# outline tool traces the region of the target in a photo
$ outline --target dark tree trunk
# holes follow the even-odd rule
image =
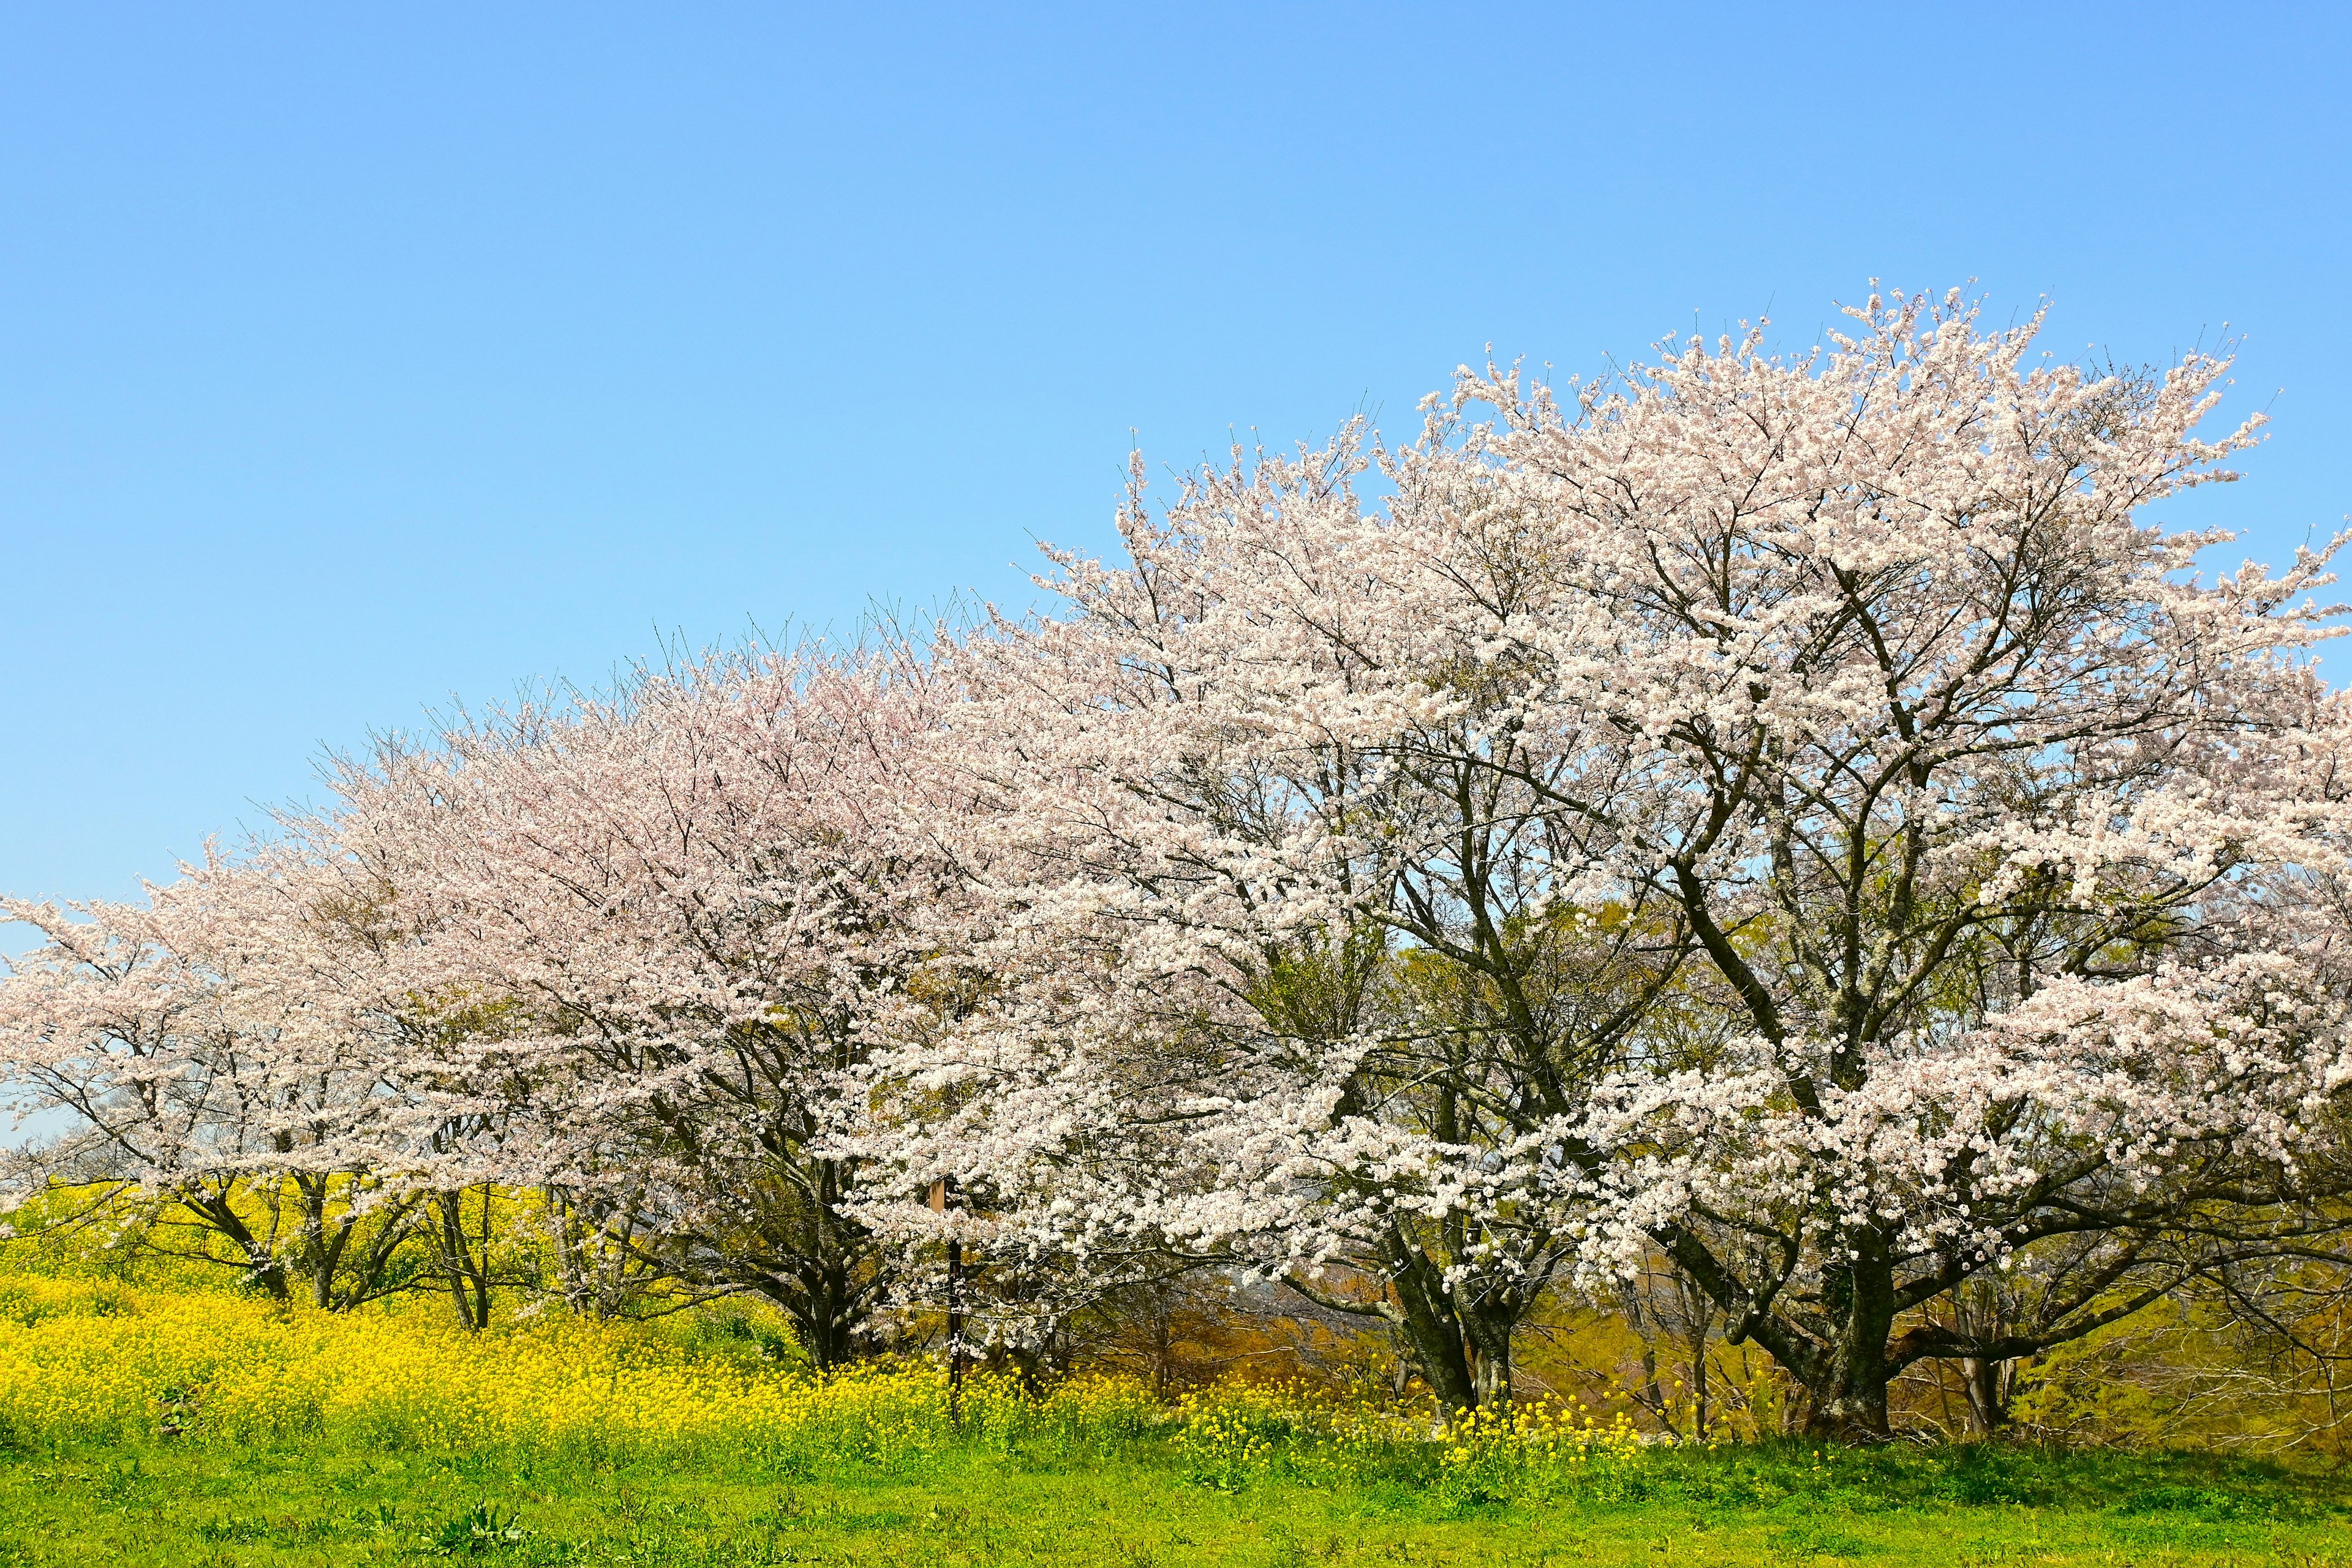
[[[338,1303],[334,1287],[336,1276],[357,1222],[355,1215],[348,1212],[331,1226],[327,1215],[332,1191],[329,1178],[299,1174],[294,1180],[301,1202],[302,1258],[309,1279],[313,1307],[331,1310]]]
[[[1882,1444],[1891,1436],[1887,1390],[1895,1371],[1889,1352],[1896,1310],[1894,1272],[1884,1235],[1865,1228],[1846,1234],[1850,1259],[1843,1266],[1824,1270],[1823,1306],[1841,1331],[1808,1382],[1809,1404],[1807,1436],[1817,1439],[1856,1444]]]
[[[478,1255],[465,1229],[462,1192],[442,1192],[433,1194],[438,1217],[441,1262],[459,1322],[469,1332],[478,1332],[488,1325],[490,1310],[489,1251],[490,1240],[489,1188],[483,1187],[482,1233]]]
[[[247,1281],[265,1290],[277,1302],[291,1301],[289,1273],[282,1260],[273,1256],[271,1248],[256,1237],[230,1203],[226,1192],[207,1194],[201,1198],[184,1200],[186,1207],[240,1249],[247,1260]]]
[[[782,1310],[813,1363],[819,1371],[830,1371],[851,1363],[860,1354],[870,1317],[872,1295],[845,1262],[809,1261],[784,1277],[769,1276],[757,1282],[757,1289]]]
[[[1692,1426],[1694,1440],[1703,1444],[1708,1439],[1710,1422],[1706,1322],[1703,1318],[1696,1320],[1696,1327],[1690,1339],[1690,1356],[1691,1391],[1693,1402]]]
[[[1460,1314],[1473,1374],[1474,1390],[1480,1405],[1508,1405],[1513,1397],[1511,1344],[1513,1322],[1496,1316],[1482,1313],[1475,1307]]]
[[[1416,1248],[1400,1239],[1392,1252],[1393,1286],[1398,1302],[1395,1322],[1402,1337],[1433,1395],[1444,1408],[1452,1411],[1473,1409],[1479,1404],[1479,1392],[1467,1342],[1455,1315],[1442,1276]]]
[[[2008,1424],[2010,1401],[2013,1387],[2013,1362],[1968,1356],[1958,1362],[1973,1435],[1990,1437]]]
[[[1154,1287],[1150,1296],[1150,1358],[1154,1393],[1164,1399],[1174,1383],[1172,1325],[1168,1287]]]
[[[1848,1363],[1838,1379],[1812,1389],[1805,1434],[1813,1439],[1861,1446],[1885,1443],[1891,1436],[1887,1390],[1891,1378],[1883,1356],[1857,1358]]]

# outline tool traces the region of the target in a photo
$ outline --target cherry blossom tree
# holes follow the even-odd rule
[[[0,982],[0,1068],[18,1093],[20,1116],[66,1121],[63,1131],[8,1156],[8,1195],[18,1201],[65,1187],[66,1220],[134,1226],[153,1247],[211,1258],[217,1239],[255,1283],[282,1300],[299,1279],[320,1307],[345,1308],[404,1283],[397,1258],[413,1234],[417,1195],[388,1190],[380,1174],[392,1110],[381,1075],[392,1018],[370,986],[332,880],[296,856],[266,851],[237,860],[215,854],[139,906],[94,903],[65,908],[10,901],[0,907],[47,938]],[[200,1239],[185,1247],[172,1238],[192,1230]]]
[[[1507,1393],[1511,1330],[1550,1280],[1603,1281],[1662,1253],[1807,1389],[1817,1432],[1885,1436],[1888,1379],[1919,1357],[2007,1360],[2064,1342],[2245,1257],[2318,1244],[2345,1181],[2337,1140],[2348,980],[2340,873],[2346,712],[2296,654],[2323,632],[2326,550],[2205,582],[2195,558],[2228,534],[2169,530],[2150,510],[2225,470],[2254,426],[2200,438],[2227,365],[2201,353],[2147,377],[2027,360],[2038,324],[1986,333],[1965,301],[1895,296],[1852,310],[1853,331],[1793,359],[1744,338],[1667,346],[1658,364],[1562,392],[1468,371],[1413,445],[1383,449],[1351,429],[1328,449],[1195,475],[1163,516],[1133,499],[1121,518],[1129,563],[1058,557],[1066,616],[995,626],[956,655],[968,699],[950,713],[999,925],[999,993],[892,1065],[941,1112],[899,1109],[908,1165],[952,1158],[993,1203],[1004,1244],[1079,1258],[1163,1246],[1252,1263],[1326,1303],[1389,1316],[1447,1403]],[[1949,1304],[1979,1277],[2035,1280],[2033,1311],[1989,1334]],[[1369,506],[1355,485],[1376,464],[1389,497]]]
[[[1126,562],[1055,555],[1064,611],[908,648],[723,655],[385,744],[339,773],[340,805],[128,907],[7,907],[47,937],[0,987],[0,1063],[79,1128],[22,1163],[19,1181],[104,1180],[181,1206],[281,1292],[290,1258],[328,1282],[416,1224],[469,1324],[488,1310],[488,1238],[463,1194],[534,1193],[582,1305],[653,1272],[776,1300],[824,1366],[877,1343],[887,1306],[922,1303],[949,1245],[981,1271],[957,1287],[1004,1332],[1200,1265],[1257,1270],[1328,1311],[1389,1321],[1447,1405],[1509,1397],[1515,1335],[1544,1294],[1670,1270],[1698,1333],[1762,1347],[1804,1388],[1817,1433],[1885,1436],[1889,1380],[1923,1359],[1959,1362],[1994,1418],[2002,1367],[2119,1321],[2166,1292],[2332,1255],[2347,1187],[2341,1093],[2352,1068],[2344,776],[2352,711],[2310,666],[2334,545],[2209,580],[2197,561],[2230,534],[2175,528],[2159,513],[2256,438],[2253,424],[2206,437],[2227,363],[2200,353],[2158,374],[2031,359],[2038,323],[1987,332],[1966,300],[1887,296],[1811,353],[1769,353],[1761,326],[1591,384],[1465,370],[1403,446],[1351,424],[1327,447],[1198,472],[1157,512],[1139,475],[1120,519]],[[237,1194],[294,1194],[259,1229]]]
[[[786,1310],[819,1365],[835,1365],[868,1346],[888,1285],[886,1250],[851,1208],[858,1160],[835,1144],[859,1066],[877,1039],[920,1033],[953,986],[955,888],[918,826],[928,805],[909,754],[932,720],[932,692],[920,668],[901,659],[803,650],[726,657],[636,677],[610,700],[585,696],[458,724],[427,746],[392,743],[342,778],[345,805],[315,829],[341,847],[358,886],[379,889],[409,938],[397,958],[410,989],[449,1026],[396,1070],[405,1097],[446,1129],[429,1184],[446,1190],[474,1173],[551,1194],[569,1225],[593,1226],[598,1242],[710,1289],[755,1289]]]

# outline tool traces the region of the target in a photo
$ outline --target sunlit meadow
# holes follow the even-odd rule
[[[1118,1563],[1860,1561],[2327,1562],[2345,1551],[2337,1490],[2324,1479],[2201,1459],[2097,1459],[1990,1449],[1675,1448],[1642,1440],[1623,1418],[1551,1400],[1440,1421],[1423,1405],[1306,1384],[1236,1382],[1162,1398],[1130,1378],[1080,1377],[1039,1390],[992,1371],[970,1375],[952,1413],[944,1373],[922,1360],[868,1363],[831,1378],[812,1376],[775,1322],[734,1302],[640,1323],[599,1323],[552,1314],[469,1335],[419,1299],[334,1315],[229,1292],[21,1274],[0,1276],[0,1563],[334,1563],[485,1556],[535,1563]]]

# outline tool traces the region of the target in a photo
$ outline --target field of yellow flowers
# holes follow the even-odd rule
[[[1132,1380],[1082,1376],[1033,1395],[1012,1378],[979,1371],[967,1377],[954,1423],[944,1373],[923,1362],[869,1363],[822,1379],[781,1358],[722,1352],[653,1327],[551,1315],[472,1335],[420,1309],[330,1313],[242,1297],[21,1275],[0,1279],[0,1440],[16,1445],[178,1443],[262,1447],[300,1442],[433,1453],[512,1449],[623,1457],[717,1453],[781,1462],[854,1461],[887,1473],[934,1463],[950,1446],[1038,1444],[1099,1450],[1157,1438],[1193,1479],[1232,1491],[1275,1473],[1334,1482],[1389,1465],[1401,1446],[1427,1451],[1447,1489],[1527,1497],[1636,1463],[1641,1447],[1623,1417],[1606,1425],[1575,1406],[1539,1405],[1437,1423],[1291,1384],[1236,1384],[1190,1393],[1170,1407]]]
[[[772,1332],[720,1309],[635,1325],[548,1315],[468,1335],[421,1300],[336,1315],[224,1292],[0,1273],[0,1568],[53,1564],[342,1564],[493,1555],[513,1563],[971,1564],[1565,1563],[1574,1562],[1797,1563],[2116,1562],[2149,1552],[2179,1565],[2249,1561],[2347,1563],[2346,1510],[2336,1483],[2200,1458],[2113,1460],[2005,1451],[1672,1450],[1572,1403],[1538,1403],[1453,1417],[1298,1385],[1234,1384],[1160,1400],[1131,1380],[1081,1377],[1039,1392],[984,1372],[969,1378],[953,1421],[944,1375],[921,1361],[878,1363],[817,1379]]]
[[[919,1459],[950,1437],[945,1378],[927,1365],[870,1366],[820,1381],[774,1360],[712,1353],[639,1324],[592,1322],[557,1314],[471,1335],[425,1310],[379,1310],[333,1314],[233,1295],[173,1292],[96,1280],[0,1278],[0,1436],[16,1443],[131,1443],[161,1437],[195,1443],[263,1446],[301,1440],[441,1453],[520,1447],[633,1455],[713,1451],[852,1455],[886,1468]],[[1004,1378],[973,1376],[962,1398],[967,1434],[1004,1437],[1026,1430],[1068,1428],[1117,1436],[1159,1419],[1157,1406],[1131,1384],[1081,1381],[1033,1401]]]

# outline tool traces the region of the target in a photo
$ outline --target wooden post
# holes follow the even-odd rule
[[[951,1236],[946,1249],[947,1318],[950,1417],[952,1428],[961,1429],[961,1398],[963,1377],[963,1317],[961,1297],[962,1257],[960,1238]],[[928,1204],[934,1213],[946,1215],[951,1183],[943,1177],[931,1183]]]

